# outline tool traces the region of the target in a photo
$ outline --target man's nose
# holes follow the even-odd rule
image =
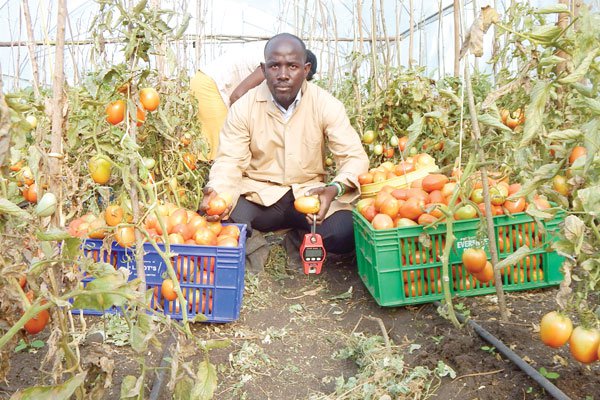
[[[287,67],[283,67],[279,69],[279,72],[277,78],[280,80],[285,80],[289,79],[289,70]]]

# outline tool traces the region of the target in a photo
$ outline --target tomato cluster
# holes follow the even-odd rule
[[[581,326],[573,328],[573,324],[569,317],[555,311],[551,311],[543,316],[540,323],[540,336],[543,343],[554,348],[559,348],[568,342],[570,351],[573,357],[578,361],[582,363],[591,363],[600,359],[600,330]]]
[[[145,122],[146,116],[146,111],[155,111],[158,107],[160,103],[160,97],[157,91],[153,88],[144,88],[140,90],[139,99],[141,106],[137,106],[136,113],[136,119],[135,121],[137,126],[141,126]],[[105,109],[106,118],[107,122],[113,125],[117,125],[123,121],[127,112],[127,107],[126,102],[122,99],[117,99],[117,100],[110,102]],[[129,88],[128,87],[121,91],[119,91],[124,94],[127,94]]]

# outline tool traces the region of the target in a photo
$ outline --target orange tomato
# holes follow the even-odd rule
[[[297,211],[301,213],[308,214],[315,214],[319,212],[320,206],[320,202],[318,196],[302,196],[297,198],[294,202],[294,206]]]
[[[172,301],[177,299],[177,294],[175,290],[174,289],[174,284],[172,280],[170,279],[166,279],[162,282],[161,289],[161,293],[163,298],[169,301]]]
[[[211,229],[207,228],[200,228],[194,233],[194,238],[195,242],[199,245],[207,245],[212,246],[216,245],[217,241],[217,236]]]
[[[223,226],[219,235],[221,237],[229,236],[238,239],[240,235],[240,230],[238,226],[233,224],[231,225],[227,225]]]
[[[140,90],[140,101],[145,110],[150,111],[155,111],[158,107],[160,103],[160,98],[158,92],[153,88],[144,88]]]
[[[367,172],[362,174],[361,173],[358,177],[358,180],[361,185],[365,185],[368,184],[373,183],[373,174]]]
[[[422,183],[422,189],[427,192],[431,192],[435,190],[442,190],[445,184],[449,182],[449,178],[442,174],[429,174],[423,178]]]
[[[115,125],[123,121],[124,120],[126,107],[124,100],[117,100],[108,104],[105,110],[106,115],[106,119],[110,124]]]
[[[398,215],[403,218],[407,218],[416,221],[424,212],[423,208],[424,204],[423,200],[420,200],[414,197],[410,197],[401,206],[398,211]]]
[[[142,125],[145,121],[146,115],[144,111],[139,107],[138,107],[136,111],[136,124],[138,127]]]
[[[50,315],[47,309],[41,311],[35,316],[29,320],[25,323],[24,328],[29,334],[36,334],[42,331],[45,327],[50,319]]]
[[[598,358],[598,350],[600,346],[600,332],[596,329],[587,329],[581,326],[578,326],[573,330],[569,339],[569,347],[571,353],[575,359],[583,363],[590,363],[596,361]]]
[[[183,160],[186,166],[191,170],[195,170],[196,168],[197,158],[194,154],[190,153],[185,153],[183,156]]]
[[[105,221],[108,226],[115,226],[123,221],[124,212],[123,208],[117,205],[111,205],[106,208],[104,215]]]
[[[581,146],[575,146],[571,152],[569,158],[569,163],[572,164],[576,161],[575,160],[583,156],[587,155],[587,150],[585,147]]]
[[[134,227],[130,226],[118,226],[115,232],[115,239],[119,245],[125,248],[130,247],[135,244],[135,232]]]
[[[392,219],[389,215],[380,213],[380,214],[375,215],[371,223],[374,228],[374,229],[379,230],[386,229],[390,229],[394,227],[394,224]]]
[[[507,200],[503,203],[503,207],[511,214],[523,212],[525,210],[526,204],[526,200],[524,197],[520,197],[515,200]]]
[[[566,316],[555,311],[551,311],[543,316],[540,323],[540,333],[542,342],[547,345],[554,348],[559,348],[565,344],[569,339],[573,330],[573,325],[570,319]]]
[[[473,274],[481,272],[486,266],[487,262],[487,255],[484,249],[480,248],[469,248],[463,251],[462,257],[462,261],[467,271]]]

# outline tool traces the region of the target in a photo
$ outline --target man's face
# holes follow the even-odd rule
[[[268,86],[273,96],[277,102],[287,109],[295,99],[310,69],[310,63],[306,63],[305,58],[305,53],[301,45],[296,40],[285,38],[281,38],[269,44],[265,54],[265,63],[261,65]]]

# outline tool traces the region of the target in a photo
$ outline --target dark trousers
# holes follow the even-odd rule
[[[267,207],[248,201],[244,197],[240,197],[236,206],[231,213],[230,218],[233,222],[247,224],[248,230],[255,229],[265,232],[289,228],[295,229],[302,235],[309,232],[312,226],[306,221],[305,214],[300,213],[294,209],[294,197],[291,189],[281,199],[271,206]],[[341,254],[353,251],[355,246],[353,228],[352,213],[347,210],[340,210],[331,215],[316,227],[316,232],[321,235],[327,252]]]

